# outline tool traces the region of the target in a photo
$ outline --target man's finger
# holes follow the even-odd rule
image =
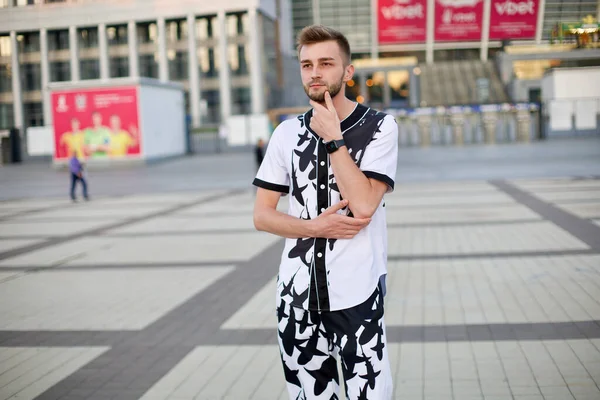
[[[345,207],[347,206],[348,202],[349,201],[345,199],[329,207],[324,211],[323,211],[321,215],[326,215],[333,214]]]
[[[310,100],[310,104],[313,106],[314,110],[314,112],[319,111],[327,111],[327,108],[322,105],[319,103],[312,100]]]
[[[326,91],[325,94],[325,102],[328,110],[332,112],[335,112],[335,108],[330,94],[329,91]]]

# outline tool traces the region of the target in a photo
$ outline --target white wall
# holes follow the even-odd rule
[[[550,74],[554,75],[554,99],[569,99],[596,98],[600,97],[600,67],[570,68],[552,70]]]
[[[152,86],[141,84],[139,91],[139,103],[140,121],[142,136],[141,141],[143,158],[152,159],[184,154],[186,145],[185,108],[183,91],[167,87]]]
[[[155,20],[160,16],[167,18],[184,18],[189,14],[201,15],[214,14],[221,10],[230,11],[246,10],[252,7],[256,7],[270,15],[274,15],[274,0],[222,0],[217,2],[205,0],[104,0],[100,1],[89,1],[78,3],[71,2],[18,7],[0,8],[0,32],[18,31],[45,28],[62,28],[70,26],[93,26],[102,23],[125,23],[131,20],[141,21],[148,20]]]

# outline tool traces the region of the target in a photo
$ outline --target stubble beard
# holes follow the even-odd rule
[[[332,99],[339,93],[344,83],[343,80],[343,73],[341,78],[336,82],[329,84],[322,81],[317,82],[320,84],[324,84],[326,86],[326,90],[321,92],[316,93],[316,92],[311,93],[310,85],[314,83],[314,81],[307,84],[303,86],[306,94],[312,100],[316,102],[321,104],[325,104],[325,92],[328,91]]]

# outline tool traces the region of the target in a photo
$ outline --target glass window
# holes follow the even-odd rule
[[[22,33],[16,36],[19,44],[19,51],[23,53],[31,53],[40,51],[40,43],[39,32],[30,32],[26,33]]]
[[[82,80],[93,79],[99,79],[100,75],[100,67],[98,59],[94,59],[90,60],[80,60],[80,77]]]
[[[98,28],[82,28],[78,30],[78,43],[79,47],[84,49],[89,48],[98,48]]]
[[[168,50],[169,72],[169,79],[175,81],[188,80],[188,53],[183,51]]]
[[[205,40],[218,37],[218,20],[216,16],[207,16],[205,17],[201,17],[196,20],[196,36],[198,40]]]
[[[41,89],[41,71],[40,64],[34,63],[26,63],[21,65],[21,74],[22,87],[24,91],[36,91]]]
[[[53,82],[68,81],[71,79],[70,66],[70,62],[66,61],[59,61],[55,62],[50,62],[50,81]]]
[[[12,76],[11,72],[10,65],[6,64],[0,64],[0,93],[8,93],[12,92]]]
[[[110,65],[110,77],[116,78],[121,77],[129,77],[129,66],[128,57],[111,57],[109,67]]]
[[[11,51],[11,43],[10,36],[0,36],[0,57],[10,57],[12,52]]]
[[[249,87],[245,87],[241,88],[232,88],[232,112],[234,115],[249,114],[251,113],[251,93]]]
[[[24,121],[26,126],[43,126],[43,107],[41,102],[35,102],[31,103],[24,103],[23,106]]]
[[[247,13],[236,13],[227,15],[226,19],[227,33],[229,37],[233,37],[243,35],[247,32],[248,18]]]
[[[206,105],[205,112],[203,116],[206,123],[218,123],[220,120],[220,95],[219,90],[207,90],[201,92],[201,101]]]
[[[174,42],[187,40],[188,34],[187,24],[187,20],[177,20],[173,21],[166,21],[166,29],[167,41]]]
[[[106,28],[107,38],[109,46],[112,45],[128,45],[128,30],[126,25],[121,25],[119,26],[110,26]]]
[[[198,49],[199,65],[201,77],[218,77],[219,66],[218,49],[212,47],[208,48],[206,47],[202,47]]]
[[[157,56],[153,54],[144,54],[139,56],[139,66],[140,76],[145,77],[154,78],[158,78],[158,64],[156,60]]]
[[[57,50],[69,50],[69,30],[60,30],[58,31],[48,31],[48,48],[50,51]]]
[[[145,43],[157,43],[157,24],[153,22],[149,23],[138,23],[137,26],[138,43],[142,44]]]
[[[14,127],[13,108],[13,104],[7,103],[0,103],[0,129],[8,129]]]

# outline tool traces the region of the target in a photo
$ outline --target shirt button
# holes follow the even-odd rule
[[[321,166],[324,166],[325,164],[324,160],[323,162],[322,160],[320,163]]]
[[[322,257],[322,253],[319,252],[317,255],[318,258],[321,258]]]
[[[325,185],[323,184],[321,184],[320,187],[320,189],[325,189]]]
[[[324,212],[325,210],[325,208],[321,208],[321,212]]]

